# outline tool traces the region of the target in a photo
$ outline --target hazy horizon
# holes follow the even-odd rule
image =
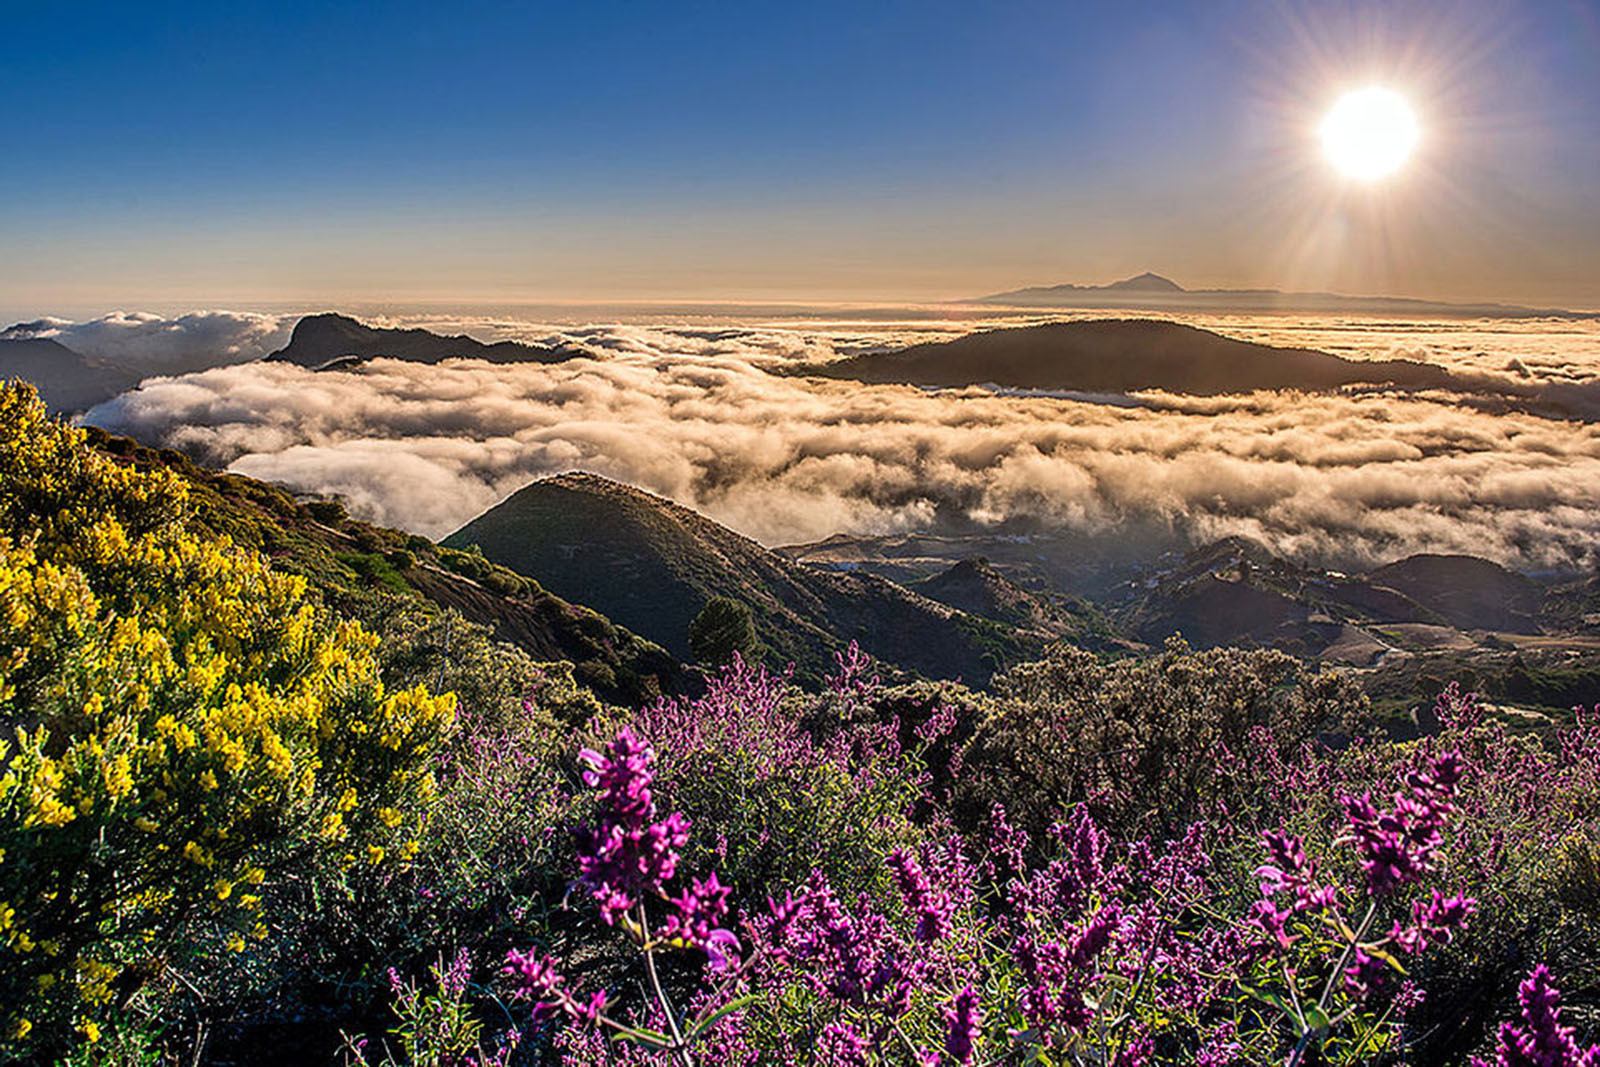
[[[1600,167],[1600,17],[1570,0],[1517,4],[1478,0],[1397,5],[1230,0],[1203,8],[1174,3],[1109,8],[1027,2],[982,9],[943,3],[717,9],[599,4],[560,9],[281,4],[266,10],[184,3],[153,10],[110,7],[80,21],[48,6],[13,12],[12,38],[41,44],[13,51],[0,78],[12,149],[0,185],[0,305],[40,314],[86,309],[649,300],[936,302],[1059,282],[1102,283],[1151,269],[1193,288],[1274,288],[1600,309],[1600,218],[1591,195]],[[1343,90],[1377,81],[1401,90],[1415,107],[1422,134],[1406,168],[1378,183],[1335,174],[1317,146],[1318,121]]]

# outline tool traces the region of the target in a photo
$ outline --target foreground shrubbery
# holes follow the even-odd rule
[[[414,851],[415,812],[433,793],[433,755],[451,727],[455,701],[419,689],[388,693],[378,679],[372,639],[355,625],[325,618],[307,601],[304,581],[276,574],[258,559],[187,531],[183,485],[173,477],[129,472],[85,451],[80,434],[49,421],[30,389],[0,388],[0,721],[7,727],[0,751],[0,1049],[43,1058],[82,1041],[93,1045],[143,997],[155,996],[270,934],[263,887],[278,876],[401,862]]]
[[[713,854],[690,859],[691,824],[671,806],[667,746],[659,754],[630,726],[584,761],[600,799],[580,837],[575,869],[602,941],[631,950],[639,981],[622,972],[596,980],[579,953],[536,946],[508,954],[503,979],[483,978],[512,1015],[544,1025],[505,1031],[501,1049],[524,1037],[521,1054],[570,1062],[757,1063],[1282,1063],[1463,1062],[1473,1049],[1503,1064],[1594,1062],[1555,1017],[1548,970],[1523,982],[1520,1008],[1496,993],[1541,960],[1581,981],[1598,957],[1572,905],[1571,842],[1593,833],[1600,794],[1600,728],[1580,723],[1541,748],[1483,722],[1471,700],[1448,692],[1438,708],[1444,731],[1409,747],[1359,743],[1337,752],[1310,740],[1263,772],[1250,806],[1257,819],[1276,812],[1278,827],[1263,834],[1242,831],[1214,808],[1170,839],[1108,832],[1085,805],[1072,806],[1041,840],[1014,826],[998,804],[981,834],[959,835],[925,796],[914,836],[882,853],[878,881],[844,890],[824,870],[820,837],[811,874],[743,911],[729,907],[740,875]],[[772,680],[734,672],[701,708],[711,722],[727,722],[726,702],[762,697]],[[884,747],[881,734],[855,746],[863,777],[917,757]],[[1435,997],[1450,1007],[1448,1033],[1427,1021]],[[929,743],[954,724],[936,714],[922,733]],[[826,762],[840,749],[830,737],[804,758]],[[666,963],[683,954],[703,962],[669,972]],[[1524,1018],[1494,1032],[1495,1017],[1515,1011]],[[1481,997],[1463,1017],[1464,991]],[[855,699],[875,699],[864,683]]]
[[[1585,716],[1547,737],[1509,733],[1452,690],[1439,701],[1437,734],[1401,745],[1367,734],[1365,701],[1347,682],[1271,652],[1165,650],[1150,660],[1106,663],[1071,648],[1009,672],[990,696],[937,684],[884,688],[853,649],[819,693],[735,660],[695,698],[609,708],[575,685],[570,667],[534,664],[487,641],[442,640],[432,619],[393,622],[388,648],[318,608],[301,583],[191,526],[180,482],[99,461],[18,390],[0,395],[0,1004],[5,1052],[20,1059],[93,1063],[211,1062],[833,1064],[1449,1063],[1595,1064],[1593,1012],[1600,989],[1600,724]],[[464,707],[407,687],[424,678],[460,691]]]

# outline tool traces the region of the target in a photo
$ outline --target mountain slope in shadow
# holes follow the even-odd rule
[[[712,597],[731,597],[750,606],[759,636],[778,666],[792,661],[803,675],[822,676],[831,671],[833,654],[852,640],[882,663],[933,678],[960,678],[975,685],[986,682],[997,666],[1039,651],[1047,638],[962,612],[872,575],[813,568],[798,563],[673,502],[594,475],[570,473],[532,483],[443,541],[455,549],[476,545],[487,559],[532,578],[557,595],[576,598],[687,659],[689,624]]]
[[[132,373],[92,361],[52,339],[42,338],[15,339],[0,337],[0,379],[20,379],[33,383],[52,414],[66,414],[82,412],[135,386],[139,379]]]

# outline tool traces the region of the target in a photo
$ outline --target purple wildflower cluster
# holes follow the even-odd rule
[[[697,948],[706,953],[714,971],[728,971],[739,949],[737,937],[721,925],[727,916],[729,891],[714,874],[695,879],[677,896],[668,895],[664,884],[675,877],[690,825],[679,811],[658,820],[652,789],[654,752],[625,726],[603,753],[582,750],[584,784],[599,791],[595,825],[577,829],[579,882],[591,891],[606,925],[621,925],[645,956],[655,994],[669,1023],[670,1048],[681,1053],[686,1047],[657,976],[652,952],[663,946]],[[606,1027],[636,1037],[643,1032],[606,1016],[607,996],[603,990],[582,999],[560,973],[555,960],[534,950],[509,952],[502,973],[511,983],[514,996],[533,1001],[535,1019],[561,1014],[578,1023]],[[663,901],[671,911],[658,931],[650,925],[646,898]]]
[[[1036,836],[1018,828],[1000,803],[988,808],[987,831],[960,833],[923,793],[908,801],[908,816],[877,809],[898,828],[863,869],[814,869],[790,883],[740,881],[734,857],[752,855],[748,832],[724,821],[701,847],[718,869],[668,890],[685,866],[689,820],[657,810],[654,748],[666,746],[670,788],[697,787],[673,761],[756,750],[764,777],[735,779],[777,797],[787,782],[844,781],[849,804],[879,781],[916,778],[918,751],[898,746],[898,724],[863,714],[835,734],[811,734],[771,675],[737,662],[697,701],[660,701],[599,751],[581,754],[597,811],[578,837],[579,884],[594,897],[605,925],[621,930],[640,953],[645,1001],[623,1012],[603,992],[579,993],[554,959],[534,951],[510,953],[504,972],[541,1020],[565,1019],[556,1039],[572,1065],[605,1056],[621,1064],[963,1064],[1038,1059],[1139,1067],[1161,1063],[1312,1062],[1338,1029],[1405,1035],[1427,1003],[1420,980],[1398,981],[1420,955],[1461,936],[1479,905],[1458,887],[1425,884],[1443,871],[1478,873],[1506,843],[1481,840],[1483,780],[1525,776],[1531,788],[1547,788],[1551,777],[1483,753],[1483,725],[1447,726],[1446,737],[1404,751],[1357,743],[1335,758],[1309,745],[1299,759],[1282,761],[1262,793],[1266,822],[1259,863],[1237,833],[1246,816],[1219,810],[1181,829],[1143,837],[1109,827],[1089,802],[1074,804]],[[1600,1065],[1600,1052],[1580,1048],[1542,969],[1524,984],[1522,1021],[1502,1026],[1497,1065]],[[853,715],[869,708],[874,684],[866,659],[846,654],[827,698]],[[697,948],[711,960],[696,985],[682,968],[658,981],[653,955],[666,948]],[[1600,769],[1600,728],[1557,735],[1565,758]],[[925,745],[953,733],[948,705],[936,705],[915,739]],[[1385,780],[1400,783],[1387,806],[1373,802]],[[1272,1009],[1241,1010],[1244,992]],[[1235,893],[1253,871],[1253,891]]]
[[[579,881],[595,895],[603,921],[612,926],[638,904],[643,894],[656,891],[675,876],[680,851],[688,839],[689,824],[681,813],[674,812],[658,822],[651,792],[653,751],[625,727],[602,755],[592,750],[581,751],[580,758],[587,766],[582,775],[586,784],[600,790],[598,819],[595,827],[579,829]]]
[[[1461,760],[1456,753],[1437,756],[1427,768],[1404,775],[1410,793],[1397,793],[1393,810],[1377,811],[1368,796],[1339,798],[1358,850],[1366,887],[1375,908],[1378,899],[1422,878],[1433,866],[1461,773]],[[1335,886],[1319,882],[1316,862],[1308,859],[1301,838],[1269,830],[1262,836],[1271,861],[1256,869],[1262,897],[1254,904],[1251,919],[1277,950],[1288,951],[1298,938],[1289,932],[1289,922],[1300,917],[1323,917],[1338,931],[1350,928],[1338,914],[1339,893]],[[1410,925],[1394,924],[1387,940],[1407,952],[1421,952],[1431,943],[1449,941],[1476,909],[1475,901],[1459,896],[1446,897],[1435,889],[1430,900],[1413,905]],[[1345,974],[1350,989],[1365,993],[1383,977],[1383,967],[1373,952],[1379,943],[1351,944],[1351,963]]]
[[[1298,1065],[1309,1048],[1403,971],[1393,951],[1414,955],[1457,936],[1476,909],[1476,901],[1459,894],[1449,895],[1435,889],[1392,923],[1387,934],[1379,934],[1380,909],[1403,887],[1416,883],[1435,867],[1462,772],[1462,760],[1456,752],[1444,752],[1402,775],[1406,790],[1395,794],[1393,809],[1378,811],[1367,794],[1338,796],[1357,852],[1363,882],[1358,890],[1325,880],[1300,837],[1272,830],[1262,836],[1270,861],[1255,869],[1261,895],[1249,917],[1259,934],[1256,951],[1276,992],[1263,999],[1280,1008],[1298,1040],[1289,1062]],[[1353,922],[1343,914],[1342,902],[1365,897],[1365,913]]]
[[[1521,1022],[1502,1022],[1498,1034],[1498,1045],[1494,1059],[1474,1058],[1473,1067],[1600,1067],[1600,1043],[1584,1048],[1577,1043],[1573,1029],[1562,1024],[1560,1016],[1561,994],[1553,987],[1548,967],[1539,963],[1520,985],[1518,992]]]
[[[888,859],[908,908],[917,917],[916,936],[921,941],[936,941],[949,936],[954,908],[948,893],[932,885],[918,862],[903,849],[895,849]]]
[[[1442,840],[1442,829],[1455,810],[1453,802],[1463,765],[1457,753],[1446,753],[1434,759],[1429,767],[1406,774],[1407,792],[1394,794],[1394,808],[1380,811],[1374,807],[1370,795],[1342,797],[1342,804],[1361,853],[1361,864],[1372,893],[1383,894],[1420,880],[1431,869]]]

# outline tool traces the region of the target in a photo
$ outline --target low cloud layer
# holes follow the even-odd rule
[[[295,319],[290,317],[231,311],[201,311],[170,318],[144,313],[117,312],[82,322],[46,318],[12,326],[0,332],[0,339],[51,338],[89,359],[118,366],[140,375],[171,375],[259,359],[286,344]]]
[[[686,338],[681,331],[609,328],[583,338],[597,357],[553,365],[498,366],[463,360],[430,367],[379,359],[350,372],[316,373],[281,364],[222,367],[152,382],[89,413],[88,421],[306,492],[343,496],[362,517],[435,536],[449,532],[532,479],[574,468],[590,471],[665,494],[768,544],[804,542],[843,532],[861,534],[1019,522],[1110,533],[1126,522],[1163,523],[1200,540],[1243,533],[1300,558],[1340,566],[1387,561],[1420,551],[1472,553],[1529,569],[1592,567],[1600,526],[1600,427],[1525,414],[1478,411],[1447,396],[1260,394],[1202,399],[1151,394],[1134,408],[1052,397],[999,395],[979,389],[944,392],[776,376],[762,365],[815,355],[784,352],[763,333]]]

